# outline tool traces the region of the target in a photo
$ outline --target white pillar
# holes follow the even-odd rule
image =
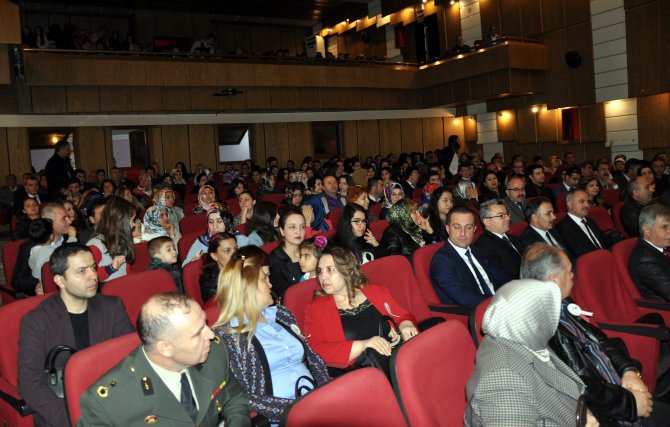
[[[484,160],[487,161],[497,152],[503,152],[503,144],[498,141],[497,124],[497,112],[488,113],[486,109],[486,103],[480,103],[478,104],[472,104],[467,106],[468,115],[476,115],[477,121],[477,130],[478,138],[477,143],[482,145]]]

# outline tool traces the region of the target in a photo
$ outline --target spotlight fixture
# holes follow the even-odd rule
[[[538,113],[539,109],[538,106],[533,106],[531,109],[532,113]]]

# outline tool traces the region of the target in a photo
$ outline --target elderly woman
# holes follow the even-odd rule
[[[407,340],[418,334],[415,319],[409,312],[399,305],[384,286],[367,283],[367,279],[361,272],[355,257],[351,252],[339,247],[326,247],[319,260],[317,272],[322,291],[317,292],[315,299],[308,304],[305,310],[305,334],[309,339],[310,344],[329,366],[342,368],[360,365],[366,357],[365,353],[368,348],[386,356],[391,355],[393,341],[397,342],[398,338],[393,331],[390,323],[382,318],[390,315],[398,325],[403,338]],[[383,336],[378,336],[381,324]]]
[[[163,205],[154,205],[146,210],[142,227],[141,241],[149,241],[157,237],[165,236],[171,238],[176,248],[181,237],[182,236],[169,220],[168,208]]]
[[[557,284],[531,280],[517,280],[507,284],[497,291],[483,317],[482,329],[486,336],[477,351],[475,368],[468,382],[466,391],[468,404],[463,423],[468,426],[497,425],[502,426],[535,425],[572,426],[576,423],[577,401],[586,388],[581,379],[550,350],[548,344],[558,328],[561,306],[561,292]],[[594,422],[594,418],[589,414],[589,421]]]
[[[215,190],[211,185],[205,184],[200,189],[198,193],[198,204],[193,208],[192,213],[197,215],[202,214],[207,212],[210,204],[216,201],[216,194]]]
[[[272,423],[279,423],[284,413],[299,395],[316,387],[327,383],[329,379],[326,367],[322,359],[313,351],[298,328],[294,316],[286,307],[273,305],[268,258],[258,247],[251,246],[239,250],[227,264],[221,275],[216,301],[221,311],[214,328],[215,334],[226,342],[230,356],[230,367],[235,377],[249,397],[249,405],[251,410],[265,417]]]
[[[404,198],[404,191],[402,187],[399,183],[394,182],[390,182],[384,189],[384,197],[383,206],[380,211],[380,219],[386,219],[386,216],[390,208],[396,203]]]
[[[437,230],[434,230],[429,220],[423,217],[417,209],[419,207],[415,201],[408,199],[404,199],[394,204],[390,209],[386,217],[390,225],[384,231],[380,243],[386,255],[403,255],[411,258],[415,250],[428,244],[440,241],[440,237]]]
[[[154,192],[154,197],[153,201],[154,205],[167,207],[168,211],[168,218],[176,232],[179,232],[179,221],[185,217],[184,210],[180,207],[175,205],[175,193],[170,187],[164,186],[155,191]]]
[[[233,217],[227,204],[221,202],[211,203],[208,209],[206,217],[207,221],[207,227],[204,233],[195,240],[184,260],[182,266],[192,261],[197,259],[208,250],[210,240],[215,233],[222,233],[227,231],[232,232]]]
[[[355,254],[357,261],[360,265],[384,256],[383,248],[368,228],[369,221],[367,211],[360,205],[356,203],[349,203],[344,207],[337,226],[336,233],[332,240],[333,244],[342,247]]]

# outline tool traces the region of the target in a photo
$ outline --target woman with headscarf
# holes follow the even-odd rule
[[[173,241],[176,249],[178,246],[178,242],[181,237],[181,235],[169,220],[169,209],[164,205],[155,205],[146,210],[142,227],[141,241],[149,241],[154,238],[163,236],[170,237]]]
[[[227,231],[232,234],[234,231],[232,226],[233,222],[233,217],[228,205],[222,202],[216,202],[209,205],[207,212],[207,227],[204,233],[195,240],[184,260],[182,266],[194,260],[199,259],[201,255],[207,252],[211,238],[216,233],[222,233]]]
[[[401,200],[405,197],[403,187],[398,183],[394,182],[390,182],[384,189],[384,197],[383,206],[380,211],[379,218],[382,219],[386,219],[386,216],[390,208],[396,203]]]
[[[483,317],[482,330],[486,335],[477,351],[475,368],[468,382],[466,391],[468,404],[464,418],[465,426],[498,425],[502,426],[535,425],[570,426],[576,424],[577,402],[586,387],[581,379],[550,350],[548,343],[555,333],[559,324],[561,301],[561,292],[557,284],[531,280],[516,280],[505,285],[497,291]],[[598,425],[589,411],[586,425]]]
[[[168,219],[176,231],[179,232],[179,221],[185,217],[184,210],[180,207],[175,205],[175,192],[168,186],[166,186],[154,191],[154,200],[153,198],[154,205],[167,207],[168,211]]]
[[[196,215],[201,214],[207,212],[211,203],[215,202],[216,198],[216,192],[214,188],[208,184],[204,184],[200,189],[198,193],[198,204],[193,208],[192,213]]]
[[[418,205],[415,201],[408,199],[403,199],[391,206],[386,217],[390,225],[385,229],[380,242],[384,256],[391,255],[403,255],[409,257],[419,248],[431,243],[441,241],[437,230],[433,229],[429,221],[420,214],[417,209]]]
[[[181,169],[176,168],[171,171],[170,175],[172,179],[172,187],[174,191],[178,193],[181,199],[184,200],[186,192],[186,182],[184,174]]]
[[[302,206],[309,206],[312,208],[313,218],[309,225],[313,232],[318,232],[330,230],[333,227],[329,220],[326,219],[326,214],[324,206],[321,199],[317,196],[308,196],[303,199]]]
[[[277,180],[276,176],[269,172],[264,172],[261,176],[257,193],[257,199],[262,200],[265,195],[269,194],[273,194],[277,193],[276,188]]]

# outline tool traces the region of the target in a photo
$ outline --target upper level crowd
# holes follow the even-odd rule
[[[655,422],[665,419],[668,382],[665,355],[661,359],[654,397],[640,376],[643,366],[631,357],[623,341],[607,337],[596,325],[584,322],[582,312],[570,299],[573,266],[596,251],[609,250],[629,238],[637,238],[627,270],[643,298],[670,303],[670,265],[664,251],[670,244],[670,195],[667,156],[659,153],[650,162],[618,155],[613,159],[578,160],[573,153],[525,159],[517,155],[506,161],[499,152],[486,162],[481,151],[461,154],[459,138],[453,135],[445,149],[424,153],[407,153],[320,160],[309,157],[281,165],[271,155],[262,166],[248,160],[217,173],[200,163],[190,172],[181,161],[168,171],[154,163],[150,167],[88,171],[72,167],[68,142],[59,142],[44,171],[23,174],[21,186],[12,174],[0,191],[0,205],[5,207],[13,226],[15,258],[7,286],[16,298],[54,293],[22,320],[18,356],[18,392],[35,411],[38,423],[68,425],[66,405],[44,381],[44,360],[51,347],[64,344],[80,350],[136,329],[143,345],[100,380],[81,398],[83,424],[109,421],[121,425],[130,424],[142,409],[119,413],[118,408],[146,405],[123,372],[124,362],[143,367],[135,375],[153,378],[152,394],[178,401],[191,419],[236,420],[243,425],[249,411],[279,424],[300,389],[315,389],[355,367],[376,366],[377,356],[390,356],[400,341],[410,341],[445,319],[444,313],[433,312],[437,320],[428,323],[384,284],[368,280],[365,268],[393,255],[403,256],[429,279],[427,294],[443,305],[487,308],[480,326],[488,338],[483,341],[467,390],[466,425],[529,423],[541,418],[563,426],[574,415],[579,395],[585,393],[588,422]],[[174,293],[154,296],[141,307],[139,319],[128,319],[122,303],[105,293],[145,270],[167,270]],[[231,367],[209,373],[231,384],[225,391],[202,388],[195,365],[215,370],[215,364]],[[314,299],[292,314],[299,289],[317,289]],[[510,364],[528,356],[546,363],[544,372]],[[541,386],[547,374],[561,378],[561,387]],[[193,404],[209,394],[220,397],[217,405]],[[517,397],[509,394],[510,383],[521,388]],[[204,326],[205,313],[206,309],[213,331]]]

